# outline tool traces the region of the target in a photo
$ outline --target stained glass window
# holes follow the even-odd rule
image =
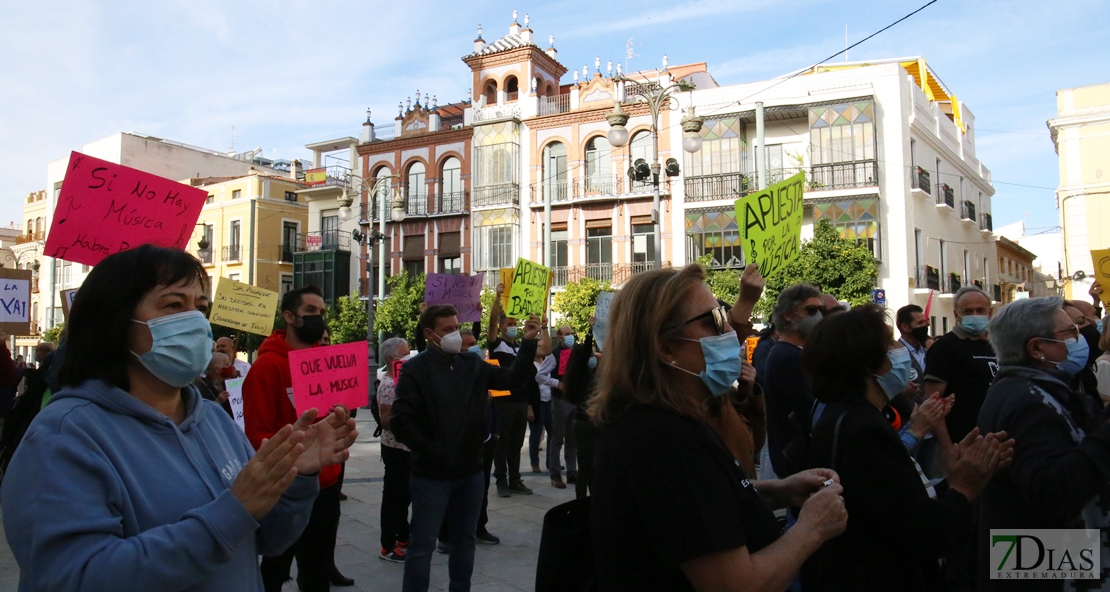
[[[735,211],[732,207],[719,210],[686,211],[687,256],[689,260],[693,261],[707,254],[711,255],[712,259],[709,265],[714,268],[727,268],[744,266],[744,260],[740,233],[736,220]]]
[[[741,123],[738,118],[707,120],[700,131],[703,141],[702,148],[694,154],[686,153],[686,172],[688,176],[714,175],[740,172],[741,160],[741,153],[746,144]]]
[[[876,258],[881,259],[879,215],[879,199],[872,198],[820,204],[813,204],[813,223],[817,224],[821,219],[828,219],[839,230],[842,237],[859,241],[866,241],[868,247],[874,254]]]
[[[812,165],[869,160],[875,159],[874,114],[875,108],[872,99],[842,104],[810,108],[809,116],[811,137],[810,153]]]

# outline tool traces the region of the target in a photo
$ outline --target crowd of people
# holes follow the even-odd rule
[[[449,591],[469,591],[477,545],[501,543],[489,529],[488,498],[533,495],[520,469],[527,440],[527,469],[555,489],[575,488],[576,508],[585,508],[587,559],[562,566],[589,590],[742,590],[865,591],[1065,590],[1065,581],[1011,582],[989,578],[990,529],[1110,528],[1110,339],[1099,310],[1101,285],[1091,289],[1092,303],[1051,297],[1020,300],[1000,307],[973,285],[952,295],[955,327],[935,336],[925,310],[910,304],[892,312],[876,305],[851,306],[809,283],[795,284],[778,293],[768,327],[756,332],[752,317],[766,282],[754,263],[743,270],[735,303],[715,298],[699,265],[638,273],[614,296],[604,350],[590,329],[583,337],[536,314],[520,321],[502,314],[500,284],[486,325],[462,326],[452,305],[421,305],[415,341],[395,336],[382,341],[369,395],[384,467],[380,512],[380,560],[401,565],[404,592],[428,591],[434,553],[448,554]],[[291,352],[329,344],[324,294],[312,285],[285,293],[279,305],[284,327],[265,338],[252,365],[240,359],[237,338],[214,339],[207,318],[209,279],[197,259],[180,251],[147,245],[108,257],[93,269],[76,296],[60,348],[41,343],[33,367],[0,351],[0,389],[12,388],[0,448],[5,534],[21,569],[21,590],[282,590],[297,563],[296,587],[307,592],[354,584],[334,564],[344,462],[357,435],[351,409],[296,410],[289,364]],[[236,424],[226,381],[242,378],[242,429]],[[1110,569],[1106,544],[1102,545],[1103,583]]]

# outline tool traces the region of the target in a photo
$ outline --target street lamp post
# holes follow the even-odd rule
[[[368,252],[367,262],[371,260],[374,244],[378,245],[380,259],[379,272],[380,294],[384,295],[384,240],[388,237],[385,232],[386,216],[385,198],[388,193],[388,185],[385,185],[385,191],[379,197],[380,230],[375,230],[371,227],[366,234],[356,229],[351,236],[358,244],[367,246]],[[397,176],[378,177],[369,187],[362,178],[350,177],[344,194],[339,200],[340,209],[339,214],[342,220],[349,220],[353,214],[351,207],[355,197],[364,189],[368,189],[371,196],[378,192],[378,186],[397,177]],[[373,281],[368,281],[367,316],[367,340],[369,345],[369,365],[372,370],[377,366],[376,349],[373,344],[375,311],[374,307],[375,293]],[[397,222],[403,221],[405,214],[403,199],[399,196],[392,201],[392,221]]]
[[[653,261],[655,269],[662,269],[662,256],[659,179],[662,168],[659,159],[659,115],[663,109],[677,109],[677,103],[671,103],[676,93],[692,90],[677,83],[673,83],[666,87],[659,86],[647,92],[637,93],[635,101],[647,104],[651,112],[652,152],[652,160],[650,170],[653,186],[653,206],[652,213],[653,235]],[[628,143],[629,135],[625,126],[630,116],[621,107],[621,93],[617,91],[614,109],[607,119],[611,127],[607,137],[611,145],[618,148]],[[700,132],[704,119],[696,115],[692,102],[681,122],[684,132],[682,145],[685,152],[693,153],[700,150],[702,142]],[[679,171],[678,161],[672,158],[667,161],[666,173],[670,176],[677,176]],[[639,178],[643,176],[637,161],[630,169],[630,175]],[[622,86],[631,80],[619,73],[613,80]]]

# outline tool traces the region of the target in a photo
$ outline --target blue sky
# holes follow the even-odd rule
[[[137,1],[40,0],[7,5],[0,15],[0,159],[8,172],[0,180],[0,223],[19,219],[20,200],[27,192],[45,188],[46,164],[83,144],[119,131],[133,131],[220,150],[230,148],[234,124],[236,151],[262,147],[267,157],[306,158],[304,144],[358,133],[367,106],[373,109],[375,123],[390,123],[398,103],[417,91],[435,94],[441,103],[465,98],[469,83],[468,68],[458,58],[470,52],[478,23],[484,25],[487,42],[506,33],[513,8],[528,14],[540,44],[554,33],[560,60],[573,70],[594,59],[621,61],[630,36],[637,44],[632,69],[654,67],[665,53],[672,64],[705,61],[720,84],[761,80],[809,65],[844,47],[844,28],[853,43],[920,6],[924,1],[769,0],[606,3],[571,0],[478,3],[446,2],[182,0]],[[1057,160],[1044,122],[1055,115],[1055,90],[1110,81],[1110,0],[1006,1],[940,0],[914,17],[851,51],[851,60],[921,55],[977,117],[978,157],[992,170],[997,191],[993,204],[995,227],[1025,218],[1029,228],[1058,225],[1052,190],[1058,183]]]

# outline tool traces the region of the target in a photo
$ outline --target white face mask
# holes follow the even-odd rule
[[[440,338],[439,343],[439,347],[444,353],[451,354],[457,354],[461,352],[462,344],[462,338],[460,332],[456,330]]]

